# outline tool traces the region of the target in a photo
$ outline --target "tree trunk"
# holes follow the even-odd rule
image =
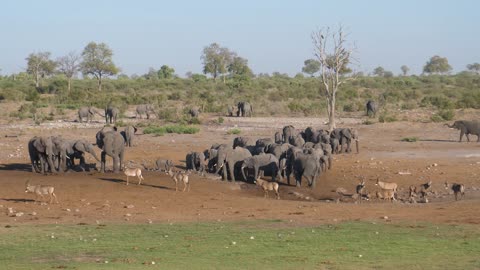
[[[68,87],[67,87],[69,94],[71,90],[71,78],[68,78]]]
[[[102,89],[102,79],[101,74],[98,78],[98,91],[101,91]]]
[[[331,131],[336,128],[335,119],[335,98],[334,96],[330,96],[327,98],[328,106],[328,110],[329,126],[329,130]]]
[[[36,88],[39,88],[40,83],[39,85],[40,78],[39,80],[39,75],[37,72],[35,75],[35,82]]]

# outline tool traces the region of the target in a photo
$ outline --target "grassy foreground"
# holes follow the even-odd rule
[[[85,225],[27,225],[0,229],[0,269],[206,269],[421,269],[480,269],[480,228],[472,226],[436,225],[424,224],[416,226],[378,223],[347,223],[314,227],[290,228],[282,221],[259,221],[235,223],[201,223],[149,225],[107,225],[103,226]]]

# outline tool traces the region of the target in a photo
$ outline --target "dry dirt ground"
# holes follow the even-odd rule
[[[27,122],[2,123],[0,131],[0,224],[43,224],[150,223],[213,221],[238,221],[260,219],[280,219],[290,221],[293,226],[309,225],[354,220],[383,220],[386,215],[389,221],[456,223],[480,224],[480,142],[458,143],[458,131],[449,129],[438,123],[400,122],[384,124],[363,125],[361,118],[340,119],[340,126],[350,126],[360,129],[360,153],[335,155],[333,169],[320,177],[314,190],[305,187],[297,188],[283,183],[280,187],[281,200],[263,198],[263,192],[255,185],[242,182],[232,183],[192,175],[190,192],[174,192],[174,182],[164,173],[153,171],[144,172],[145,180],[141,186],[136,185],[136,181],[126,187],[124,174],[70,172],[65,174],[43,175],[32,173],[27,150],[27,142],[34,135],[62,135],[66,138],[85,138],[94,143],[95,133],[102,127],[102,123],[81,124],[69,121],[46,123],[36,127]],[[236,135],[226,134],[229,129],[236,127],[242,130],[241,135],[251,138],[251,143],[262,137],[272,137],[275,131],[288,124],[292,124],[298,129],[313,126],[319,128],[324,127],[325,118],[237,118],[225,118],[223,125],[207,124],[201,126],[201,132],[193,135],[168,134],[164,136],[143,135],[141,127],[134,146],[126,149],[126,159],[152,166],[157,158],[172,158],[179,167],[183,167],[186,152],[204,150],[214,143],[231,143]],[[366,189],[371,192],[376,191],[375,181],[377,177],[386,181],[393,181],[399,184],[400,189],[399,198],[405,198],[408,187],[413,184],[418,185],[432,179],[434,194],[429,195],[430,202],[413,204],[398,202],[390,203],[378,200],[355,202],[334,192],[340,186],[353,193],[361,176],[367,179]],[[54,185],[60,204],[34,203],[34,195],[25,193],[24,186],[28,179],[34,184]],[[442,185],[446,181],[464,183],[467,188],[465,200],[455,201],[453,195]],[[418,137],[419,141],[412,143],[400,141],[405,137]],[[203,123],[211,123],[205,115]],[[88,162],[94,162],[93,158],[87,157]],[[106,160],[111,169],[111,159]],[[211,115],[210,120],[219,118]]]

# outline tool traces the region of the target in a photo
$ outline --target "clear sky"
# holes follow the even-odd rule
[[[32,52],[50,51],[54,59],[71,51],[81,52],[90,41],[107,43],[114,52],[114,62],[127,74],[145,74],[149,67],[158,68],[165,64],[174,68],[177,74],[183,77],[188,70],[198,74],[203,70],[200,57],[204,47],[214,42],[226,47],[248,60],[250,66],[255,73],[271,73],[276,71],[293,75],[301,71],[304,59],[312,58],[313,47],[310,36],[315,29],[327,26],[336,26],[341,23],[350,32],[349,41],[356,43],[358,64],[354,69],[368,73],[378,66],[399,74],[401,65],[407,65],[413,73],[420,73],[425,62],[433,55],[447,57],[455,72],[463,71],[468,63],[480,62],[480,0],[401,0],[345,0],[341,1],[305,0],[288,1],[276,0],[249,0],[233,1],[201,0],[197,1],[177,0],[159,1],[151,0],[83,0],[79,1],[59,0],[1,0],[0,5],[0,74],[8,74],[24,70],[26,66],[25,58]]]

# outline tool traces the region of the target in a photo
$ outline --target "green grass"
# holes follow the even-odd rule
[[[314,227],[288,228],[288,223],[277,220],[233,223],[201,223],[146,225],[148,224],[94,226],[95,225],[26,225],[0,229],[0,260],[3,269],[142,269],[149,267],[160,269],[476,269],[480,268],[480,227],[464,225],[438,225],[424,224],[418,225],[357,222]]]
[[[404,137],[406,138],[402,138],[401,141],[406,142],[416,142],[420,139],[417,137]]]
[[[228,129],[227,134],[232,134],[237,135],[241,133],[241,129],[235,128],[229,130]]]
[[[144,129],[143,133],[146,134],[150,134],[163,135],[166,133],[188,134],[194,134],[199,132],[200,130],[198,127],[181,125],[168,125],[164,126],[149,126]]]

